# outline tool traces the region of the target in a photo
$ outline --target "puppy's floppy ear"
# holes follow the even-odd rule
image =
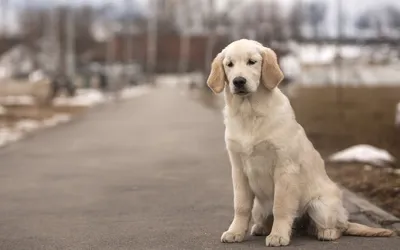
[[[211,88],[214,93],[220,93],[224,88],[226,79],[224,70],[223,65],[223,57],[222,53],[219,53],[215,58],[212,63],[211,67],[211,71],[207,81],[207,85]]]
[[[279,66],[276,54],[273,50],[269,48],[263,47],[261,50],[261,52],[263,59],[261,77],[261,81],[267,89],[271,90],[278,86],[281,81],[283,80],[284,76]]]

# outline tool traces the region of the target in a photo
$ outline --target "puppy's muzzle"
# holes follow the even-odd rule
[[[247,80],[243,77],[239,76],[240,77],[235,77],[232,82],[234,86],[235,94],[244,95],[242,94],[247,94],[248,92],[246,88],[246,84]]]

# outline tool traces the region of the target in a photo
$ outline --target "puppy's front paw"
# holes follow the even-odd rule
[[[244,241],[245,233],[239,232],[233,232],[227,231],[223,233],[221,237],[221,242],[224,243],[236,243]]]
[[[290,241],[290,239],[289,237],[285,237],[278,235],[270,235],[266,237],[266,246],[276,247],[279,246],[285,246],[289,245]]]

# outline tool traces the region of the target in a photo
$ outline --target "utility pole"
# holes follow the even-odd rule
[[[337,6],[337,29],[336,56],[335,60],[336,68],[336,100],[339,105],[342,101],[342,96],[341,81],[343,77],[342,76],[341,78],[343,66],[342,68],[341,46],[342,39],[343,33],[343,17],[342,0],[336,0]],[[342,111],[340,114],[343,115]]]
[[[341,60],[342,62],[341,55],[341,45],[343,33],[343,17],[342,0],[336,0],[337,8],[337,24],[336,53],[335,63],[338,69],[336,77],[336,82],[339,86],[340,83],[340,79],[341,69]]]
[[[208,0],[208,21],[207,30],[208,28],[208,37],[206,46],[206,50],[205,61],[204,60],[205,65],[204,69],[206,74],[210,71],[210,67],[213,55],[213,49],[215,42],[215,36],[216,36],[215,32],[217,23],[215,19],[215,1],[213,0]]]
[[[300,29],[299,27],[299,37],[298,37],[301,43],[303,42],[303,33],[302,31],[304,19],[305,18],[304,11],[304,0],[298,0],[300,4],[299,4],[301,12],[300,10],[300,17],[301,23],[299,25]]]
[[[229,19],[230,23],[231,37],[232,40],[237,40],[241,38],[242,38],[243,33],[242,33],[244,29],[243,20],[234,18],[233,19]],[[225,17],[228,18],[230,18],[230,14],[240,6],[240,2],[237,0],[229,0],[227,4],[229,6],[234,6],[236,7],[229,10],[225,13]]]
[[[119,42],[119,37],[116,33],[114,26],[115,25],[115,21],[112,17],[111,20],[107,20],[106,24],[110,34],[107,38],[106,45],[106,57],[105,70],[108,80],[108,86],[103,86],[111,90],[113,96],[118,100],[119,96],[118,93],[120,89],[121,77],[119,69],[120,69],[116,64],[117,60],[119,59],[117,55],[118,51],[117,50],[120,45]],[[112,11],[115,6],[112,2],[108,2],[106,7],[108,11]]]
[[[125,9],[126,7],[125,17],[126,45],[126,63],[129,64],[130,64],[133,59],[133,21],[131,17],[130,19],[132,8],[132,0],[125,0]]]
[[[269,39],[271,43],[271,45],[275,38],[274,29],[274,25],[277,25],[273,23],[276,21],[274,19],[274,18],[275,13],[273,12],[277,10],[274,10],[274,0],[268,0],[268,16],[269,30],[268,35],[269,33]]]
[[[341,54],[340,53],[340,47],[343,36],[343,13],[342,4],[342,0],[336,0],[337,6],[337,55]]]
[[[47,34],[46,34],[51,45],[51,50],[52,56],[54,59],[54,64],[51,68],[56,72],[60,70],[61,70],[60,58],[60,43],[59,20],[59,16],[57,7],[53,7],[49,9],[48,15]]]
[[[186,30],[188,27],[186,26],[181,29],[180,34],[180,56],[178,68],[179,72],[182,74],[186,72],[188,68],[188,64],[190,52],[190,34],[187,34]],[[190,20],[190,13],[188,13],[192,8],[190,5],[191,2],[187,0],[184,0],[180,1],[180,7],[179,5],[180,14],[183,18],[183,24],[189,24],[188,26],[192,25],[192,20]]]
[[[125,65],[123,74],[124,76],[124,84],[129,84],[130,74],[131,73],[129,67],[132,63],[133,59],[133,21],[131,17],[132,13],[131,14],[132,8],[132,0],[125,0],[125,27],[124,31],[125,37]]]
[[[155,75],[154,77],[157,55],[157,39],[158,39],[157,35],[158,31],[157,32],[158,26],[158,9],[159,5],[157,0],[149,0],[150,8],[152,11],[152,16],[150,16],[148,20],[148,24],[147,49],[147,68],[147,74],[149,78],[151,84],[155,85]]]
[[[216,6],[215,6],[217,1],[213,0],[207,0],[208,19],[207,25],[208,37],[206,45],[206,52],[204,63],[204,71],[207,75],[210,70],[211,63],[213,59],[213,50],[216,40],[216,36],[217,36],[216,32],[218,25],[218,23],[215,12]],[[228,5],[231,6],[221,17],[221,19],[229,18],[229,14],[242,7],[243,2],[245,1],[235,0],[228,1]],[[232,30],[236,30],[235,27],[230,27]],[[233,26],[238,23],[233,23]],[[234,33],[236,32],[231,32]]]
[[[115,59],[115,43],[116,38],[114,29],[113,25],[114,26],[113,20],[108,20],[106,26],[107,24],[108,32],[111,34],[107,37],[106,48],[106,66],[107,72],[111,77],[111,74],[113,70],[111,66]],[[109,11],[114,7],[112,3],[108,3],[109,6],[107,6]]]
[[[0,37],[6,37],[7,29],[7,22],[8,0],[1,0],[0,5],[1,3],[0,10],[0,24],[1,22],[0,31]]]
[[[66,26],[66,54],[65,59],[66,57],[66,68],[67,68],[66,72],[68,76],[72,79],[74,78],[76,69],[75,44],[76,46],[75,33],[75,24],[74,19],[75,21],[75,15],[73,7],[67,7]]]

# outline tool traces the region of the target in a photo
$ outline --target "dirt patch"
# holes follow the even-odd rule
[[[374,203],[398,217],[400,217],[400,194],[400,176],[397,174],[391,173],[386,169],[365,167],[359,164],[346,164],[342,165],[327,165],[327,171],[328,173],[334,181],[338,182],[355,192],[361,194]]]
[[[290,99],[295,110],[297,119],[303,126],[310,139],[325,158],[335,152],[357,144],[369,144],[387,150],[400,161],[400,129],[394,126],[396,104],[400,101],[400,88],[390,87],[353,88],[349,87],[344,88],[324,87],[306,88],[302,87],[295,90],[295,95]],[[327,170],[332,179],[350,189],[361,194],[400,218],[400,176],[379,168],[368,170],[357,164],[348,164],[334,165],[328,164]],[[396,167],[400,167],[398,163]]]

